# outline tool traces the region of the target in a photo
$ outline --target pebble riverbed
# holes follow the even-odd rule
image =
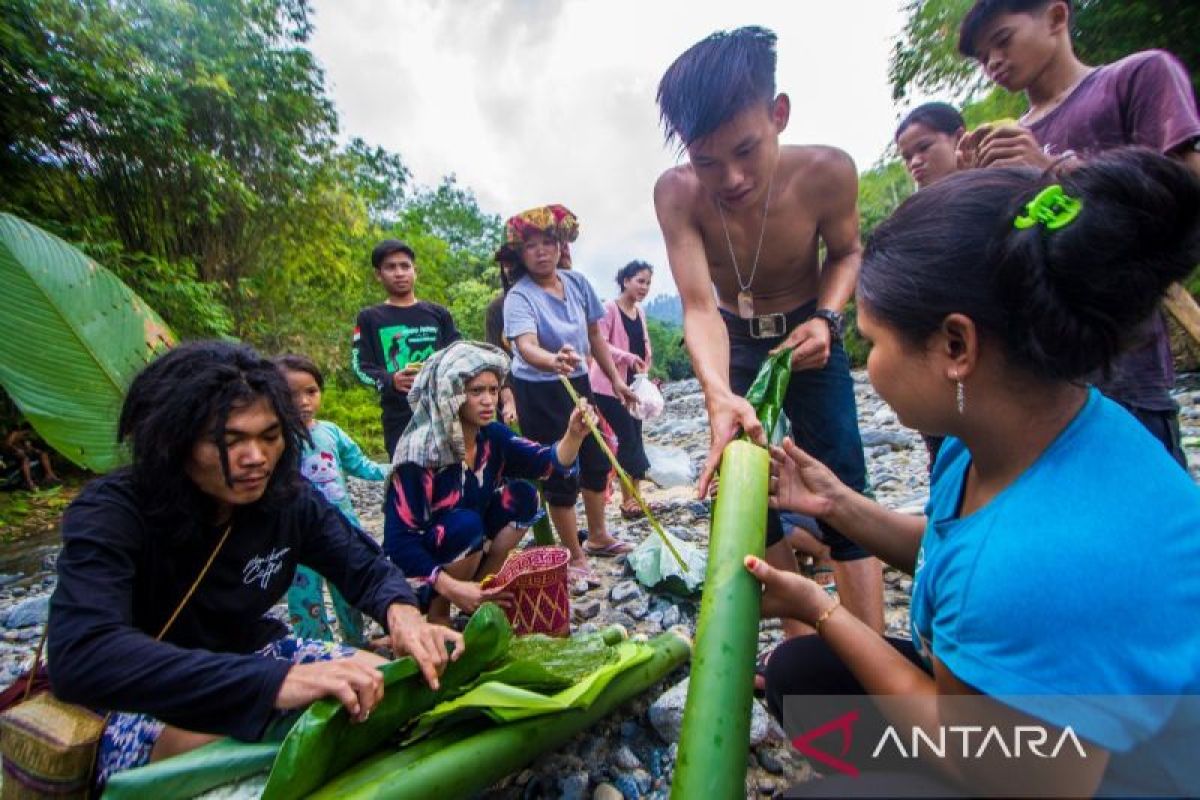
[[[684,695],[686,666],[593,728],[584,732],[492,787],[484,796],[495,799],[554,797],[572,799],[665,798],[669,793]],[[585,631],[620,623],[631,633],[651,636],[678,625],[694,636],[698,604],[648,590],[636,582],[621,557],[591,559],[600,585],[573,585],[573,627]],[[859,422],[874,496],[891,508],[919,510],[928,496],[926,450],[918,434],[899,425],[894,412],[877,397],[861,371],[854,373]],[[54,587],[55,546],[47,544],[24,554],[21,570],[0,574],[0,686],[6,685],[28,667],[44,625],[49,595]],[[779,728],[768,717],[762,703],[755,700],[745,797],[771,796],[813,775],[806,761],[791,750]],[[695,475],[704,459],[708,443],[707,417],[696,380],[664,386],[665,414],[645,426],[646,443],[685,452]],[[688,486],[663,489],[646,484],[645,498],[659,509],[659,521],[674,534],[702,548],[708,543],[709,502],[697,500]],[[1200,376],[1184,375],[1175,394],[1181,407],[1180,420],[1193,478],[1200,481]],[[885,573],[887,633],[908,636],[908,597],[911,579],[889,568]],[[377,537],[382,537],[382,484],[351,480],[351,492],[365,527]],[[636,544],[652,533],[645,522],[622,523],[615,498],[609,505],[608,526],[621,539]],[[778,621],[761,622],[758,649],[768,651],[782,639]]]

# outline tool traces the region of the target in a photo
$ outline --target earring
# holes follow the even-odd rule
[[[956,398],[957,410],[960,415],[964,414],[965,406],[965,395],[964,386],[961,380],[956,380]]]

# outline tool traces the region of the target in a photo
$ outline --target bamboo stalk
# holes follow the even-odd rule
[[[764,556],[770,458],[765,449],[746,441],[735,440],[724,448],[721,465],[721,480],[713,512],[706,575],[698,623],[695,649],[672,790],[672,798],[740,798],[744,796],[753,685],[753,667],[759,627],[761,592],[757,580],[742,566],[746,555]]]
[[[600,431],[585,413],[584,418],[593,436],[614,469],[627,493],[634,497],[652,528],[659,536],[684,573],[688,572],[688,566],[680,555],[644,500],[639,490],[619,464]],[[567,378],[560,374],[558,377],[571,397],[576,407],[580,406],[581,399]]]
[[[569,710],[502,725],[493,724],[470,736],[466,731],[470,724],[436,737],[431,744],[412,746],[421,749],[411,753],[409,748],[383,758],[374,759],[340,776],[313,795],[314,800],[328,798],[354,800],[394,798],[463,797],[474,796],[506,775],[516,771],[542,753],[561,745],[577,733],[592,726],[625,702],[646,690],[686,660],[690,650],[690,642],[678,633],[670,631],[653,638],[648,644],[655,651],[650,659],[616,676],[587,709]]]

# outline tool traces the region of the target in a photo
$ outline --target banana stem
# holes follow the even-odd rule
[[[672,543],[670,539],[650,510],[637,487],[620,465],[598,429],[588,415],[584,414],[584,419],[597,443],[605,454],[627,493],[634,498],[645,515],[652,528],[660,537],[682,571],[686,573],[688,569],[687,565]],[[578,409],[581,399],[567,378],[560,374],[558,376]]]

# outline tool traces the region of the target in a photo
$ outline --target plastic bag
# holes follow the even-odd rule
[[[635,576],[640,583],[649,588],[657,587],[679,595],[689,595],[698,592],[703,586],[706,569],[706,553],[694,546],[675,537],[668,533],[673,545],[683,558],[687,566],[686,571],[681,568],[657,536],[649,536],[627,556],[627,563],[633,569]]]
[[[661,415],[664,409],[664,400],[660,391],[650,380],[647,374],[636,374],[630,386],[631,391],[636,395],[639,401],[635,409],[631,410],[631,415],[636,419],[645,421],[653,419]]]
[[[690,458],[683,449],[672,447],[664,447],[647,444],[643,447],[650,465],[646,476],[658,486],[664,488],[695,485],[696,476]]]

